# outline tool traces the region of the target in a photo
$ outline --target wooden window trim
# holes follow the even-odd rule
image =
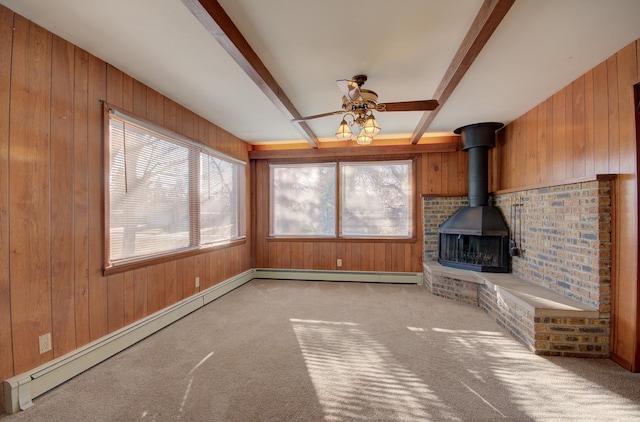
[[[217,158],[225,160],[243,167],[245,174],[245,185],[241,191],[246,192],[246,181],[247,162],[201,144],[201,143],[155,123],[145,118],[103,101],[103,165],[102,198],[103,203],[101,220],[104,243],[103,260],[103,275],[107,276],[149,266],[173,261],[188,257],[246,244],[247,242],[246,223],[242,223],[245,233],[235,238],[215,243],[200,245],[200,218],[193,219],[195,213],[200,214],[200,195],[195,183],[190,183],[189,213],[190,217],[190,246],[160,254],[145,256],[118,263],[110,263],[110,238],[109,225],[107,221],[110,209],[108,189],[108,182],[111,170],[110,165],[111,148],[110,135],[110,113],[115,112],[126,117],[132,121],[143,125],[150,129],[181,141],[192,144],[203,151],[207,151]],[[199,165],[199,151],[190,149],[189,161],[194,160]],[[246,216],[247,198],[245,193],[243,200],[245,210],[241,215]],[[190,174],[190,178],[197,180],[200,172],[196,174]]]
[[[227,242],[199,247],[195,247],[187,248],[183,250],[169,253],[165,255],[146,258],[142,258],[138,260],[115,265],[108,266],[103,269],[103,275],[108,276],[150,266],[170,262],[189,257],[208,253],[229,248],[240,246],[246,244],[248,240],[244,237]]]
[[[336,163],[336,231],[334,236],[312,236],[270,235],[266,237],[267,241],[316,242],[349,242],[353,243],[360,242],[391,243],[415,243],[417,239],[418,222],[420,211],[418,204],[420,196],[418,192],[418,169],[419,163],[416,155],[403,156],[372,159],[372,157],[343,157],[339,159],[307,160],[268,160],[267,163],[276,165],[283,164],[317,164]],[[345,163],[372,162],[388,162],[390,161],[411,161],[410,200],[411,219],[410,224],[411,228],[409,236],[390,237],[344,236],[340,235],[342,226],[341,207],[341,195],[342,185],[340,164]],[[267,206],[269,230],[271,226],[272,217],[271,198],[271,192],[268,193],[269,202]],[[269,181],[269,191],[273,187]]]

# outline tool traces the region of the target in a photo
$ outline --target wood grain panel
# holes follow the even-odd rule
[[[212,284],[210,276],[209,263],[209,254],[200,254],[195,257],[196,264],[195,267],[196,272],[195,276],[200,278],[200,286],[197,290],[198,292],[203,290],[207,287],[204,286],[211,286]]]
[[[508,147],[505,152],[509,155],[506,159],[507,171],[505,178],[506,185],[513,187],[515,183],[519,183],[516,181],[517,163],[517,152],[519,151],[518,140],[518,123],[522,123],[521,119],[513,122],[515,124],[509,125]]]
[[[194,132],[197,128],[198,141],[208,146],[208,142],[210,127],[215,131],[215,129],[202,117],[198,116],[194,125]],[[249,180],[249,177],[246,178]]]
[[[104,226],[103,191],[103,179],[101,171],[95,171],[103,168],[103,108],[100,102],[106,99],[107,79],[107,64],[93,56],[89,56],[88,110],[88,181],[89,202],[88,217],[90,230],[89,237],[89,311],[90,331],[91,341],[108,334],[108,289],[107,278],[103,276],[102,271],[104,256],[103,230]]]
[[[112,66],[107,64],[107,94],[106,99],[109,103],[119,107],[124,108],[123,101],[124,96],[123,91],[124,80],[123,82],[124,75],[121,71]]]
[[[636,43],[634,42],[621,50],[617,55],[618,59],[618,84],[619,94],[618,98],[619,104],[619,138],[620,172],[630,174],[636,172],[636,134],[635,119],[636,107],[634,104],[634,95],[633,84],[638,82],[638,76],[636,52]]]
[[[335,258],[331,254],[331,243],[326,242],[315,246],[319,249],[319,258],[317,264],[317,269],[321,269],[326,270],[331,269],[334,262],[335,262]]]
[[[142,117],[147,117],[147,89],[145,85],[135,79],[133,82],[133,104],[132,109],[133,113]]]
[[[362,271],[371,271],[375,270],[376,266],[375,245],[372,243],[360,243],[360,249],[361,255],[360,255]]]
[[[134,275],[134,271],[128,271],[123,274],[124,280],[124,301],[123,305],[124,311],[124,325],[129,325],[135,321],[135,292]]]
[[[196,119],[195,114],[183,108],[184,107],[180,107],[182,111],[181,127],[179,131],[189,138],[194,139],[196,138],[202,142],[205,138],[200,137],[201,134],[196,130],[196,121],[199,121],[201,119]]]
[[[278,268],[277,259],[277,242],[268,242],[268,249],[267,253],[268,253],[267,259],[264,263],[267,268]],[[317,254],[317,250],[318,244],[314,244],[314,259],[313,257],[314,267],[311,269],[317,269],[316,264],[318,260]]]
[[[90,342],[89,308],[89,230],[88,211],[89,207],[88,166],[88,80],[89,54],[83,50],[75,47],[74,84],[74,118],[73,141],[74,195],[73,199],[74,207],[74,258],[75,322],[76,346],[79,347]]]
[[[124,276],[122,273],[107,277],[107,310],[108,332],[112,332],[123,327],[125,319],[125,299]],[[124,74],[118,69],[108,64],[106,66],[106,101],[118,107],[124,108]]]
[[[374,243],[374,266],[373,270],[378,271],[386,271],[386,245],[383,243]]]
[[[291,256],[292,244],[288,242],[279,242],[278,249],[279,257],[278,257],[280,261],[282,266],[281,268],[291,268]],[[322,259],[331,259],[325,255]],[[326,253],[330,255],[330,252],[326,252]]]
[[[51,241],[56,253],[51,254],[52,336],[54,356],[60,356],[76,348],[75,319],[74,252],[74,202],[68,200],[74,196],[74,173],[73,162],[68,159],[74,156],[73,134],[74,128],[73,118],[74,86],[74,46],[56,36],[53,36],[52,53],[51,113],[50,120],[51,140],[52,144],[50,160],[51,164]]]
[[[125,311],[124,307],[125,303],[124,290],[124,274],[120,273],[108,277],[107,280],[108,285],[107,300],[107,307],[108,329],[110,333],[124,327],[125,315]]]
[[[554,156],[553,175],[553,181],[558,181],[567,178],[565,171],[567,165],[566,161],[566,134],[565,129],[566,123],[565,108],[566,110],[565,99],[566,90],[561,90],[553,96],[553,123],[554,127],[553,134],[553,152]]]
[[[176,272],[182,277],[183,281],[183,298],[190,297],[196,293],[195,280],[195,257],[191,256],[178,261]]]
[[[304,267],[304,245],[301,243],[298,243],[291,245],[291,251],[290,268],[300,269]]]
[[[167,306],[174,304],[181,299],[181,295],[179,291],[179,287],[177,277],[176,265],[176,261],[171,261],[164,264],[165,276],[165,283],[166,287],[165,292],[165,302]]]
[[[208,282],[205,287],[210,287],[219,283],[223,279],[224,275],[224,260],[222,254],[217,251],[208,254],[208,264],[209,272],[210,276]]]
[[[52,332],[51,307],[51,236],[49,219],[50,213],[50,184],[49,180],[50,164],[49,150],[50,146],[51,60],[52,35],[39,27],[16,14],[14,24],[14,43],[12,56],[11,89],[9,171],[10,193],[9,215],[11,220],[10,233],[10,244],[11,316],[13,333],[14,369],[17,374],[52,358],[52,351],[39,355],[38,336]]]
[[[572,85],[573,102],[572,111],[572,124],[570,125],[573,129],[572,134],[573,156],[572,177],[584,177],[586,169],[586,139],[585,106],[585,77],[583,76],[576,79]]]
[[[546,175],[547,167],[547,146],[549,143],[548,137],[547,112],[548,101],[545,101],[538,106],[537,111],[537,124],[533,129],[535,132],[531,134],[529,142],[534,144],[536,159],[536,168],[533,177],[533,183],[542,183],[542,178]]]
[[[634,43],[624,48],[616,55],[617,59],[618,114],[619,156],[618,162],[621,173],[618,180],[617,211],[617,246],[615,250],[618,267],[616,285],[617,297],[615,326],[616,330],[616,343],[615,352],[633,362],[633,370],[640,370],[636,345],[639,341],[637,337],[640,316],[638,312],[638,277],[637,264],[638,252],[637,235],[638,231],[637,222],[637,156],[635,119],[636,109],[634,103],[633,85],[637,80],[637,70],[636,47]]]
[[[509,124],[504,129],[500,131],[501,135],[498,138],[498,147],[494,152],[497,156],[499,164],[497,168],[499,172],[498,184],[494,187],[496,191],[502,188],[507,188],[508,184],[508,177],[510,174],[510,165],[509,161],[510,157],[510,147],[512,140],[513,125]]]
[[[314,255],[314,244],[311,242],[304,242],[303,245],[304,256],[303,260],[303,264],[302,268],[307,269],[313,268],[314,267],[314,263],[313,259]]]
[[[141,268],[133,271],[134,277],[134,319],[138,320],[148,315],[147,283],[148,273],[148,268]]]
[[[441,159],[440,167],[441,179],[441,192],[451,192],[449,174],[449,158],[452,153],[440,153]]]
[[[585,112],[584,116],[585,120],[585,170],[584,175],[588,175],[595,174],[595,120],[594,113],[595,109],[594,100],[594,71],[591,70],[585,74]]]
[[[175,110],[176,116],[176,132],[180,133],[184,133],[182,129],[184,126],[182,116],[183,113],[187,111],[185,108],[179,105],[176,105],[176,112]]]
[[[574,157],[573,138],[573,129],[574,131],[573,122],[573,84],[569,84],[564,88],[565,94],[565,158],[567,162],[565,166],[565,175],[564,177],[569,179],[573,178],[573,165],[572,165]]]
[[[527,122],[530,114],[525,114],[522,119],[518,121],[514,127],[516,132],[515,137],[516,141],[514,154],[515,176],[514,180],[512,182],[513,184],[520,183],[527,180],[527,157],[526,153],[527,149],[526,141],[527,131]]]
[[[164,263],[153,265],[148,267],[147,290],[147,309],[149,314],[152,314],[162,309],[166,306],[166,299],[165,294],[166,290],[165,285],[165,272]]]
[[[608,125],[609,131],[608,135],[609,143],[609,172],[615,174],[619,172],[620,168],[620,158],[619,143],[620,139],[619,134],[619,113],[618,90],[617,54],[607,59],[608,108]]]
[[[526,184],[536,184],[538,165],[538,144],[541,143],[537,138],[538,130],[538,116],[539,110],[537,107],[530,110],[527,114],[526,123],[526,127],[523,131],[523,137],[526,143],[526,162],[525,166],[526,170]]]
[[[133,98],[134,94],[133,89],[133,78],[127,74],[123,74],[123,79],[122,83],[123,87],[123,91],[122,107],[126,110],[133,111]]]
[[[157,124],[162,125],[164,120],[164,97],[154,90],[147,87],[147,102],[146,115],[147,119]]]
[[[640,235],[640,229],[638,226],[638,216],[639,202],[638,197],[640,194],[640,162],[640,151],[638,151],[640,140],[640,108],[635,115],[636,139],[636,169],[635,174],[636,178],[635,183],[635,204],[636,244],[637,249],[637,240]],[[632,359],[633,363],[632,370],[640,373],[640,288],[636,284],[636,300],[635,304],[636,314],[635,337],[635,353]],[[640,81],[634,85],[634,104],[637,106],[640,102]],[[637,65],[636,69],[639,77],[640,75],[640,41],[638,41],[636,50],[637,60]],[[638,261],[640,258],[640,252],[635,258],[636,274],[638,271]]]
[[[459,152],[447,153],[446,168],[446,177],[447,181],[446,188],[448,190],[444,191],[454,195],[460,193],[459,179],[461,171],[462,170],[463,175],[461,176],[466,178],[466,169],[460,169],[458,155],[464,153],[460,151]],[[443,186],[444,189],[444,183]]]
[[[427,159],[428,165],[426,170],[427,176],[427,181],[426,179],[427,186],[426,193],[433,194],[437,192],[442,192],[442,178],[440,169],[441,163],[441,153],[435,153],[433,154],[429,154]]]
[[[13,12],[3,6],[0,6],[0,357],[0,379],[4,380],[14,375],[13,366],[13,345],[11,333],[11,303],[9,269],[9,144],[10,88],[11,62],[13,35]],[[2,398],[0,398],[0,413],[2,408]]]
[[[546,120],[547,126],[546,130],[547,142],[547,150],[546,171],[538,176],[541,182],[546,182],[553,179],[554,173],[554,165],[555,161],[554,152],[554,145],[555,141],[554,134],[554,120],[553,97],[551,97],[546,100],[547,106],[547,116]]]
[[[173,101],[168,99],[164,99],[164,121],[163,126],[174,132],[178,131],[177,130],[177,115],[178,113],[177,108],[177,104]]]
[[[609,138],[608,97],[608,69],[606,61],[593,68],[593,76],[594,116],[594,174],[605,174],[609,172]]]

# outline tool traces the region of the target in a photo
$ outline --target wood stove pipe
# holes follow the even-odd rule
[[[488,206],[489,199],[488,184],[488,149],[495,147],[496,131],[503,127],[503,123],[493,122],[471,124],[454,129],[454,133],[461,134],[462,145],[462,149],[468,153],[468,198],[470,207],[484,206]]]

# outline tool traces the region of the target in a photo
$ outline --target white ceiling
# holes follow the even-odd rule
[[[269,0],[218,0],[302,116],[341,109],[341,94],[334,80],[348,79],[359,72],[369,75],[365,88],[376,90],[380,102],[431,99],[484,0],[366,0]],[[4,5],[111,64],[251,144],[305,142],[300,133],[273,104],[179,0],[0,0]],[[512,121],[632,41],[640,37],[640,0],[517,0],[424,135],[452,131],[459,126],[485,121]],[[398,143],[407,143],[423,112],[390,112],[375,114],[383,130],[378,138],[399,138]],[[333,116],[310,121],[309,125],[321,141],[332,141],[341,117]]]

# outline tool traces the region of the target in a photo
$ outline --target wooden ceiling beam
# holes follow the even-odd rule
[[[272,75],[224,10],[217,0],[182,0],[183,3],[199,21],[211,35],[227,52],[249,76],[252,80],[266,95],[275,106],[290,120],[302,117]],[[294,125],[304,138],[313,148],[317,148],[319,144],[317,137],[306,122],[293,122]]]
[[[259,150],[250,151],[248,154],[250,159],[292,159],[297,160],[305,158],[322,159],[341,157],[347,157],[352,158],[359,157],[382,156],[404,156],[421,153],[443,153],[454,152],[459,149],[459,144],[456,136],[452,141],[415,145],[398,145],[343,147],[331,147],[312,149],[308,148],[304,149]]]
[[[435,118],[442,107],[477,57],[495,30],[516,0],[485,0],[481,7],[436,91],[432,97],[439,102],[439,107],[432,111],[425,112],[418,124],[411,137],[411,144],[418,143]]]

